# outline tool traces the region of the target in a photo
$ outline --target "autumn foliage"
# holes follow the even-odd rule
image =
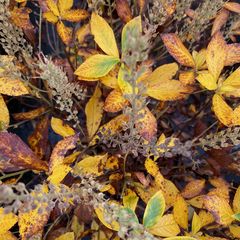
[[[209,240],[240,239],[240,100],[240,27],[239,23],[240,1],[210,0],[132,0],[38,0],[0,0],[0,214],[0,240],[77,240],[81,239],[104,240],[136,239],[151,240],[161,239],[172,240]]]

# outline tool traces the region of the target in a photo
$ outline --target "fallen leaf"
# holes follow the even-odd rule
[[[86,118],[87,122],[87,126],[88,134],[89,139],[91,139],[94,135],[98,129],[101,123],[103,111],[103,103],[101,99],[102,92],[101,91],[99,87],[96,87],[94,94],[92,96],[86,105],[85,110]]]
[[[52,117],[51,120],[51,126],[54,132],[58,134],[63,137],[66,137],[71,136],[75,134],[75,132],[69,125],[65,124],[64,124],[63,120],[62,120],[58,118]]]

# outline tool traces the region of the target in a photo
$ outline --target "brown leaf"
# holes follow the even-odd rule
[[[47,171],[47,166],[46,162],[40,160],[24,142],[16,135],[11,133],[5,132],[0,132],[0,151],[1,161],[4,161],[9,162],[15,166],[30,169],[42,171]],[[4,163],[3,162],[3,167],[4,167]],[[4,172],[4,168],[2,169]]]
[[[48,148],[48,136],[49,130],[48,132],[49,125],[49,121],[48,116],[46,116],[41,119],[38,122],[34,131],[28,138],[28,142],[31,148],[36,155],[41,159],[42,159],[46,156]]]
[[[112,91],[111,91],[107,97],[104,104],[104,110],[107,112],[116,112],[120,111],[126,106],[129,104],[128,100],[126,100],[123,96],[122,92],[120,90],[116,89]]]
[[[79,136],[80,135],[76,134],[75,135],[67,137],[57,143],[53,150],[50,158],[49,169],[49,173],[51,173],[55,167],[56,167],[63,163],[66,153],[70,150],[75,148],[78,140]]]
[[[129,4],[127,0],[116,0],[116,7],[117,13],[121,20],[126,23],[132,19],[132,15],[131,10]]]
[[[224,8],[228,9],[228,10],[233,12],[240,13],[240,4],[235,2],[227,2],[224,4]]]
[[[229,15],[229,11],[223,8],[218,14],[215,19],[213,23],[211,35],[213,36],[216,32],[220,31],[220,29],[221,29],[223,25],[225,25],[228,19]]]
[[[172,33],[169,33],[165,34],[161,34],[161,39],[162,37],[163,42],[166,47],[168,51],[178,63],[179,62],[181,65],[194,68],[195,67],[195,63],[192,56],[188,50],[183,44],[181,40],[176,34]]]
[[[239,63],[240,61],[240,44],[238,43],[232,43],[234,44],[230,44],[226,45],[226,49],[227,55],[225,61],[225,66],[230,66],[236,63]]]

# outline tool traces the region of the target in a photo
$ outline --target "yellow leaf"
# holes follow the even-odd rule
[[[219,196],[205,196],[204,199],[204,205],[209,212],[212,213],[217,223],[223,225],[230,225],[233,220],[232,216],[233,214],[233,212],[230,206],[227,201],[223,198],[217,197]]]
[[[9,230],[17,223],[18,219],[16,215],[12,213],[9,213],[5,214],[4,212],[4,208],[0,208],[0,226],[1,226],[0,230],[0,234],[4,234],[5,233]]]
[[[43,18],[44,18],[48,21],[54,24],[56,24],[58,21],[58,17],[51,11],[43,13]]]
[[[107,152],[106,154],[102,155],[90,156],[85,158],[78,163],[77,164],[77,168],[79,168],[81,173],[82,172],[88,174],[92,174],[97,176],[101,176],[103,173],[103,167],[105,166],[108,156]]]
[[[201,227],[207,226],[209,224],[213,223],[215,221],[213,215],[211,213],[204,210],[201,210],[199,213],[199,217],[201,221]]]
[[[104,106],[104,110],[107,112],[116,112],[120,111],[126,106],[129,104],[128,100],[126,100],[123,96],[122,92],[118,89],[115,89],[109,93],[105,101]]]
[[[66,137],[71,136],[75,134],[75,132],[71,127],[66,124],[64,124],[64,123],[61,119],[53,117],[51,119],[51,126],[54,132],[58,134],[63,137]]]
[[[136,194],[135,192],[128,188],[128,190],[127,188],[123,197],[123,203],[124,207],[132,209],[134,212],[135,210],[136,209],[139,198]]]
[[[57,4],[56,4],[55,0],[46,0],[47,5],[50,11],[56,16],[60,16],[60,15]]]
[[[74,240],[75,239],[74,232],[66,232],[68,233],[63,234],[60,236],[54,239],[57,240]]]
[[[72,168],[69,166],[65,164],[61,164],[55,167],[54,168],[51,174],[48,178],[47,180],[53,184],[55,184],[56,185],[60,183],[71,170]]]
[[[227,126],[231,126],[232,124],[233,115],[233,111],[231,107],[226,103],[220,95],[216,94],[213,97],[213,110],[215,114],[220,121],[222,123]]]
[[[178,61],[181,65],[194,68],[195,67],[195,63],[192,56],[187,49],[183,44],[181,40],[176,34],[172,33],[168,33],[164,34],[161,34],[161,39],[162,37],[163,42],[167,49],[170,54],[174,57],[176,61]]]
[[[202,49],[198,52],[194,50],[192,53],[193,58],[195,62],[196,68],[197,70],[201,70],[203,67],[206,61],[206,49]]]
[[[37,208],[33,210],[27,211],[29,212],[23,212],[21,209],[19,212],[18,221],[19,227],[19,231],[22,240],[27,240],[32,236],[42,231],[43,231],[44,226],[46,225],[50,214],[51,213],[45,210],[41,213],[39,213],[39,208],[42,206],[37,206]]]
[[[99,87],[96,87],[95,91],[93,95],[90,99],[86,105],[85,110],[86,117],[87,123],[87,127],[89,139],[91,139],[94,135],[98,129],[100,125],[102,117],[103,111],[103,103],[101,99],[101,95],[102,95],[101,91]]]
[[[166,238],[163,240],[196,240],[196,238],[185,236],[176,236],[178,237],[172,237]]]
[[[114,118],[107,123],[103,125],[99,128],[98,133],[107,134],[109,136],[111,136],[115,134],[122,129],[122,128],[128,121],[128,116],[124,114],[122,114]],[[99,138],[99,136],[95,136],[90,143],[90,145],[92,145],[96,144],[96,143]]]
[[[231,225],[230,224],[229,229],[234,238],[238,238],[239,240],[240,236],[240,226],[235,225]]]
[[[64,158],[65,158],[65,154],[70,150],[75,148],[78,140],[78,134],[71,136],[65,138],[57,143],[53,150],[50,158],[49,167],[49,174],[50,172],[51,174],[55,167],[59,166],[59,165],[63,164]]]
[[[117,87],[118,89],[118,82],[117,78],[119,70],[119,67],[117,66],[115,67],[105,76],[100,78],[99,80],[106,86],[110,88],[116,89]]]
[[[149,232],[155,235],[163,237],[170,237],[178,235],[180,232],[180,230],[177,223],[176,222],[172,214],[169,214],[165,215],[160,219],[158,221],[152,228],[148,229]]]
[[[232,96],[239,97],[240,95],[240,68],[238,68],[223,82],[222,86],[221,86],[219,91],[224,94],[228,96]]]
[[[96,13],[92,13],[90,24],[91,28],[91,31],[94,37],[95,42],[96,42],[101,49],[107,54],[113,57],[118,58],[119,58],[119,54],[115,38],[112,28],[109,25],[104,18],[103,18]]]
[[[61,39],[65,45],[69,45],[72,39],[72,28],[70,27],[65,26],[63,22],[62,21],[58,21],[57,24],[57,31]]]
[[[164,181],[164,178],[162,174],[161,174],[157,165],[156,162],[155,162],[149,158],[147,158],[145,162],[145,167],[148,173],[154,177],[156,182],[158,185],[162,185]]]
[[[217,79],[210,73],[206,71],[202,71],[196,78],[200,83],[203,86],[209,90],[216,90],[217,88]]]
[[[119,70],[118,75],[118,80],[117,78],[118,85],[121,90],[123,94],[131,94],[133,93],[133,89],[129,81],[127,80],[130,79],[130,76],[128,71],[124,64],[122,64]],[[137,87],[135,90],[136,94],[138,91]]]
[[[166,64],[162,65],[154,70],[143,82],[148,86],[146,87],[151,87],[153,86],[160,85],[160,84],[172,79],[176,74],[178,70],[178,65],[175,63],[169,63],[171,64]]]
[[[77,30],[76,35],[79,43],[82,44],[84,43],[86,36],[90,34],[90,24],[86,24],[82,26]]]
[[[74,1],[75,0],[58,0],[58,7],[62,17],[62,13],[63,13],[68,10],[72,8]]]
[[[12,79],[1,77],[0,78],[0,93],[3,94],[11,96],[19,96],[24,95],[29,93],[28,89],[26,87],[22,81],[17,79]]]
[[[5,240],[17,240],[17,238],[9,231],[7,232],[6,232],[2,234],[0,234],[0,239]]]
[[[172,101],[184,98],[186,95],[192,92],[193,88],[189,86],[185,85],[184,86],[181,82],[174,80],[170,80],[168,81],[162,82],[158,85],[154,85],[147,88],[147,95],[158,100],[165,101]]]
[[[71,226],[71,230],[73,231],[76,238],[79,239],[80,237],[84,232],[84,227],[85,227],[83,222],[80,223],[77,216],[75,215],[73,215],[72,220]]]
[[[240,213],[240,186],[239,186],[236,191],[233,201],[233,211],[236,213]]]
[[[200,195],[200,196],[195,197],[189,200],[187,200],[188,203],[194,207],[202,209],[200,208],[203,208],[204,200],[204,195]]]
[[[82,9],[76,9],[72,10],[69,10],[63,13],[61,16],[62,19],[65,20],[72,22],[78,22],[86,19],[89,15],[87,11]]]
[[[4,100],[1,94],[0,95],[0,107],[1,111],[0,118],[0,131],[4,129],[7,129],[9,124],[10,120],[9,112]]]
[[[78,68],[75,72],[75,74],[79,76],[81,78],[82,76],[84,80],[86,79],[90,79],[87,81],[96,81],[96,78],[102,77],[108,74],[113,67],[119,62],[119,59],[113,56],[109,56],[100,54],[97,54],[90,57],[78,67]]]
[[[202,191],[205,185],[205,180],[203,179],[199,179],[201,180],[193,180],[188,183],[183,190],[181,194],[184,198],[192,198],[200,194]]]
[[[195,72],[191,70],[189,71],[184,71],[180,72],[179,77],[179,81],[185,85],[190,85],[194,83],[195,81]]]
[[[208,44],[206,56],[206,60],[209,72],[213,75],[214,79],[216,79],[217,80],[225,64],[226,54],[226,44],[222,35],[220,32],[218,32],[214,34],[209,44]]]
[[[182,195],[178,195],[174,204],[173,213],[174,217],[176,221],[179,225],[181,227],[185,229],[187,229],[188,225],[188,207],[186,201],[180,196]]]
[[[111,221],[111,223],[108,223],[105,219],[105,215],[106,217],[108,213],[107,213],[106,209],[104,209],[101,207],[97,208],[95,210],[97,216],[103,225],[110,229],[115,231],[119,231],[119,224],[115,221]],[[109,204],[114,204],[118,206],[116,203],[112,203],[112,202]]]
[[[240,125],[240,106],[238,106],[238,107],[234,109],[233,114],[233,121],[232,119],[233,122],[234,127],[235,126]]]
[[[192,227],[191,225],[192,234],[194,235],[201,229],[202,225],[200,217],[196,214],[196,213],[195,211],[192,219]]]
[[[145,140],[150,141],[153,139],[157,132],[157,121],[155,117],[147,107],[146,108],[142,110],[138,113],[139,117],[136,122],[136,127],[139,133]]]

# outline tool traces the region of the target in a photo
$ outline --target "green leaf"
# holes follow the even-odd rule
[[[79,76],[80,78],[81,79],[89,81],[96,81],[97,78],[105,76],[116,64],[120,61],[119,58],[113,56],[109,56],[100,54],[97,54],[87,58],[87,60],[81,64],[75,72],[75,74]]]
[[[143,225],[147,228],[149,228],[155,225],[157,222],[162,216],[165,210],[165,201],[162,191],[159,191],[153,195],[149,201],[146,207],[143,218]]]
[[[127,214],[127,219],[129,223],[134,223],[132,222],[139,223],[138,218],[135,213],[132,209],[125,207],[127,208],[121,208],[119,214],[119,218],[121,222],[121,219],[124,219],[125,220]]]
[[[134,36],[138,36],[142,33],[142,29],[141,16],[139,16],[134,18],[125,25],[122,31],[121,45],[122,47],[122,54],[123,56],[128,47],[129,37],[129,33]]]
[[[237,213],[233,215],[232,216],[235,220],[240,221],[240,213]]]

